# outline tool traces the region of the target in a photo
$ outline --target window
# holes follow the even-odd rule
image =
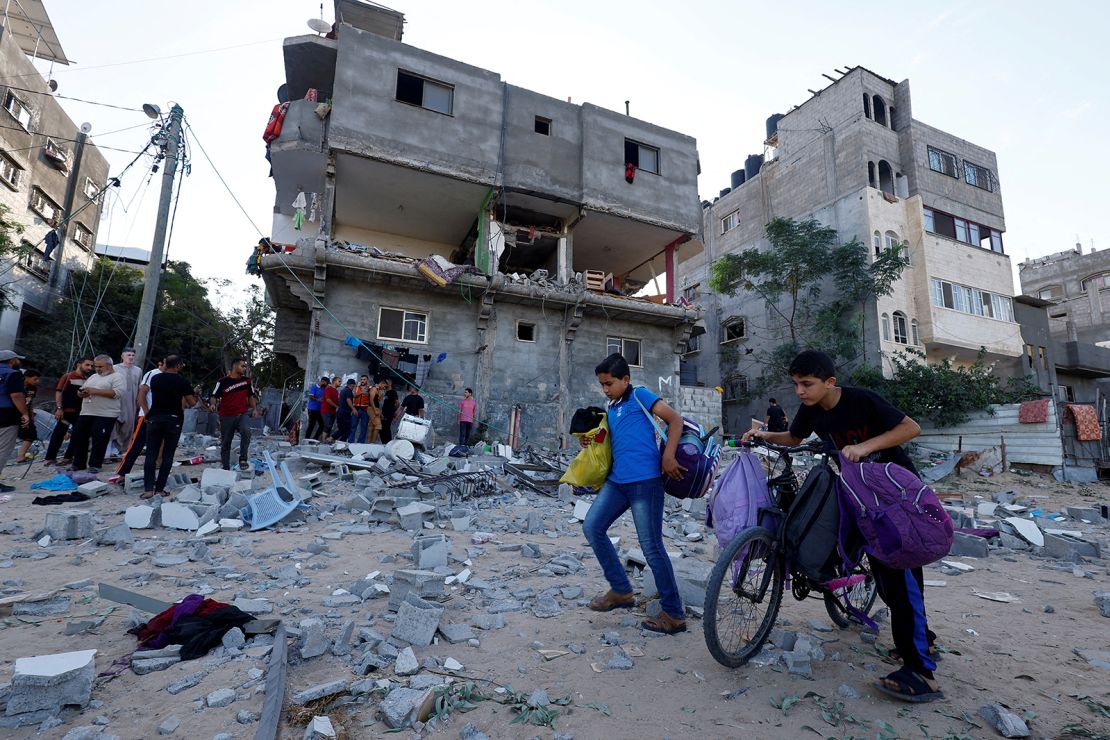
[[[885,193],[892,196],[894,195],[894,179],[892,167],[886,160],[880,160],[878,164],[879,184],[879,189]]]
[[[518,321],[516,331],[516,337],[518,341],[527,342],[535,342],[535,335],[536,325],[530,322]]]
[[[924,229],[928,232],[966,243],[979,248],[1003,254],[1002,235],[1000,231],[937,211],[927,207],[923,211]]]
[[[930,208],[924,208],[924,224],[926,232],[937,233],[934,215],[934,211]]]
[[[1048,364],[1046,347],[1042,346],[1038,346],[1039,354],[1039,360],[1041,369],[1044,373],[1048,371]]]
[[[51,200],[40,188],[36,187],[32,189],[31,198],[29,204],[30,209],[36,213],[45,221],[53,225],[55,222],[61,210],[57,203]]]
[[[747,377],[741,374],[732,374],[725,378],[724,385],[724,400],[729,401],[741,400],[746,397],[748,390],[748,381]]]
[[[427,325],[428,317],[426,313],[415,312],[404,309],[381,307],[379,311],[378,333],[376,338],[418,343],[427,343]]]
[[[69,152],[52,139],[48,138],[43,148],[43,153],[48,163],[64,171],[68,171]]]
[[[920,346],[921,344],[920,340],[919,325],[917,319],[912,319],[910,323],[911,329],[911,343],[915,346]]]
[[[889,342],[891,338],[890,329],[890,319],[888,313],[883,313],[881,316],[881,323],[882,339]]]
[[[86,177],[84,182],[83,191],[85,197],[91,200],[95,198],[99,193],[99,189],[95,182],[90,177]]]
[[[1096,290],[1100,290],[1104,288],[1110,288],[1110,272],[1092,276],[1087,278],[1081,282],[1081,291],[1086,292],[1092,289]]]
[[[901,344],[909,344],[908,325],[907,316],[902,311],[895,311],[892,316],[893,318],[893,333],[894,341]]]
[[[745,318],[733,316],[721,324],[721,344],[747,339]]]
[[[878,95],[873,95],[873,111],[874,115],[873,120],[885,126],[887,124],[886,107],[884,99]]]
[[[402,70],[398,70],[396,100],[448,115],[452,115],[453,105],[453,86],[425,78]]]
[[[5,98],[4,107],[16,120],[25,130],[30,131],[32,116],[32,112],[22,100],[16,96],[13,92],[9,91]]]
[[[701,334],[696,336],[692,336],[686,340],[685,354],[690,354],[699,352],[701,348],[700,346]]]
[[[876,168],[876,164],[872,161],[868,161],[868,182],[870,187],[874,188],[878,187],[877,183]]]
[[[964,178],[967,183],[984,190],[992,191],[992,173],[987,169],[964,160]]]
[[[659,158],[659,149],[625,138],[625,163],[635,165],[638,170],[660,175]]]
[[[863,105],[864,111],[866,118],[871,119],[872,117],[870,96],[866,93],[863,93]]]
[[[1057,285],[1055,286],[1049,286],[1038,291],[1038,297],[1043,300],[1056,300],[1064,298],[1062,286]]]
[[[535,116],[534,127],[535,133],[547,136],[550,135],[552,121],[548,118],[540,116]]]
[[[39,251],[28,241],[23,241],[19,252],[18,263],[28,272],[42,280],[48,280],[50,273],[50,262],[46,260],[43,254]]]
[[[956,178],[958,178],[957,161],[956,155],[928,146],[928,154],[929,166],[931,170]]]
[[[85,226],[79,222],[75,222],[75,226],[72,238],[78,244],[86,249],[91,249],[93,238],[92,232]]]
[[[990,233],[991,250],[1001,254],[1003,253],[1003,246],[1002,235],[1000,231],[991,228]]]
[[[721,221],[722,227],[721,234],[726,233],[738,226],[739,211],[737,210],[725,216]]]
[[[932,285],[933,305],[975,315],[1009,322],[1014,322],[1012,304],[1010,297],[964,286],[933,278]]]
[[[637,367],[642,367],[641,352],[641,342],[637,339],[633,339],[617,337],[608,337],[607,344],[607,354],[619,353],[623,356],[630,366]]]
[[[880,256],[882,248],[882,234],[877,230],[873,232],[873,244],[874,252],[876,257]]]
[[[898,234],[892,231],[885,231],[885,248],[888,250],[893,250],[901,244]]]
[[[696,302],[699,296],[700,290],[700,282],[687,287],[683,291],[683,297],[688,301],[692,303]]]
[[[14,190],[18,189],[22,176],[23,169],[12,159],[6,153],[0,152],[0,180]]]

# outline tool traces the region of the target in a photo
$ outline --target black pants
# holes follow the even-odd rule
[[[331,435],[335,420],[335,414],[322,413],[323,424],[322,435],[325,438]]]
[[[82,470],[87,467],[99,469],[103,463],[112,430],[116,421],[116,417],[104,417],[85,415],[81,415],[74,424],[68,451],[74,470]]]
[[[247,463],[250,440],[250,429],[248,424],[250,419],[250,412],[245,412],[237,416],[220,416],[221,445],[221,461],[223,469],[230,469],[230,455],[234,436],[236,432],[240,434],[239,463]]]
[[[63,414],[63,419],[56,422],[48,444],[44,461],[47,462],[53,462],[57,460],[57,456],[64,441],[66,435],[79,418],[79,414],[75,412],[68,412]]]
[[[155,491],[160,493],[164,491],[174,461],[174,457],[181,433],[182,425],[182,418],[168,415],[149,419],[145,424],[147,428],[147,445],[144,469],[144,491]],[[158,462],[159,449],[161,449],[161,460],[156,473],[156,466]]]
[[[308,426],[306,432],[305,439],[318,439],[317,435],[324,430],[324,424],[321,412],[320,410],[308,410]]]
[[[458,444],[462,447],[467,445],[473,430],[474,424],[473,422],[459,422],[459,437]]]
[[[878,594],[890,610],[892,636],[896,648],[904,665],[915,672],[931,678],[936,667],[934,660],[928,654],[929,645],[936,637],[929,629],[925,612],[923,573],[921,567],[908,570],[891,568],[869,556],[869,565],[876,582]]]
[[[129,446],[119,466],[116,471],[118,475],[125,476],[131,472],[139,456],[142,452],[146,441],[147,431],[147,426],[145,416],[138,418],[137,426]]]
[[[339,441],[347,442],[350,433],[352,421],[352,415],[349,413],[336,415],[336,431],[334,438]]]
[[[382,445],[387,444],[392,441],[393,437],[392,432],[392,428],[393,418],[396,412],[396,408],[389,406],[383,406],[382,413],[382,427],[379,433],[379,438]]]

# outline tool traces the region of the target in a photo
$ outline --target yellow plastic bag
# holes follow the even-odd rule
[[[577,487],[601,488],[608,476],[612,461],[609,429],[606,415],[602,417],[600,426],[588,432],[572,435],[589,441],[588,445],[582,449],[570,464],[559,481]]]

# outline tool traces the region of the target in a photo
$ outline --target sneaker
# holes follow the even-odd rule
[[[119,474],[114,474],[107,479],[108,484],[115,484],[121,482],[123,479],[125,477]]]
[[[246,461],[239,461],[239,469],[242,471],[246,471],[251,469],[251,465]]]

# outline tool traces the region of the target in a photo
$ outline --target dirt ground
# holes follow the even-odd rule
[[[1033,737],[1060,737],[1069,730],[1110,737],[1110,717],[1075,694],[1110,705],[1110,670],[1090,665],[1072,649],[1110,650],[1110,623],[1093,603],[1092,592],[1110,590],[1110,527],[1071,521],[1060,526],[1080,530],[1101,544],[1105,558],[1076,563],[1052,560],[1026,551],[993,550],[986,559],[953,558],[975,567],[965,574],[942,573],[940,563],[926,569],[926,578],[946,583],[926,589],[930,624],[946,652],[937,674],[947,699],[918,706],[891,701],[874,689],[877,678],[895,668],[876,646],[862,641],[860,629],[833,629],[821,601],[784,599],[778,626],[812,634],[824,641],[825,660],[813,663],[812,680],[787,674],[781,664],[728,670],[711,659],[697,618],[686,634],[659,637],[638,628],[644,610],[598,614],[585,609],[586,600],[606,587],[568,503],[530,493],[495,497],[471,503],[477,528],[495,533],[495,542],[474,548],[469,533],[437,528],[450,538],[454,573],[469,556],[473,578],[515,591],[581,586],[581,598],[559,598],[561,614],[538,619],[529,607],[505,614],[504,629],[476,631],[480,645],[438,643],[415,651],[418,658],[454,658],[465,666],[455,677],[509,703],[497,686],[527,695],[545,688],[558,713],[552,727],[521,723],[511,704],[476,700],[472,711],[434,720],[422,728],[423,736],[456,738],[468,722],[492,738],[848,738],[986,738],[999,736],[976,712],[981,704],[997,702],[1026,717]],[[225,602],[240,597],[271,599],[277,616],[292,625],[311,615],[325,616],[332,639],[345,619],[388,636],[392,626],[385,598],[328,608],[323,600],[370,572],[406,568],[413,535],[396,528],[379,534],[338,534],[338,526],[360,522],[360,515],[339,511],[290,530],[210,535],[207,555],[173,567],[153,567],[152,558],[168,553],[196,554],[193,533],[159,529],[134,530],[136,544],[116,548],[78,540],[41,547],[35,540],[51,507],[32,506],[28,485],[49,473],[36,464],[25,479],[18,479],[24,468],[9,467],[2,478],[20,488],[0,511],[0,597],[57,590],[72,598],[68,613],[50,617],[19,617],[0,606],[0,684],[9,680],[17,657],[95,648],[97,672],[104,672],[136,646],[126,631],[130,607],[99,598],[94,587],[64,588],[85,579],[112,584],[169,602],[198,591]],[[158,737],[158,725],[173,715],[182,723],[173,736],[253,738],[263,701],[264,646],[236,656],[212,655],[141,676],[126,670],[97,682],[89,708],[63,712],[64,724],[36,736],[37,726],[0,730],[3,738],[60,737],[75,727],[102,723],[104,733],[128,739]],[[1110,500],[1110,486],[1057,483],[1049,477],[1008,474],[995,478],[947,478],[937,489],[962,492],[966,500],[1011,488],[1047,512]],[[287,693],[336,679],[356,680],[349,659],[326,654],[309,660],[291,659]],[[377,716],[377,696],[324,709],[350,738],[384,737],[389,729]],[[112,494],[67,507],[92,511],[101,527],[118,524],[134,498],[114,488]],[[448,585],[444,622],[461,622],[486,611],[476,590]],[[575,553],[584,569],[557,577],[537,572],[560,553]],[[268,572],[295,564],[305,576],[298,587],[275,589]],[[634,664],[630,670],[607,669],[614,631]],[[348,489],[328,479],[313,503],[333,509]],[[220,688],[236,689],[238,700],[225,708],[205,708],[203,697]],[[530,510],[540,510],[546,532],[525,534],[512,525]],[[715,550],[711,532],[701,544],[675,543],[686,555],[711,560]],[[174,696],[163,688],[198,670],[207,673],[199,684]],[[98,617],[105,620],[90,632],[66,637],[65,625]],[[634,547],[635,531],[627,514],[610,533]],[[525,560],[519,550],[502,551],[497,544],[537,544],[543,557]],[[1009,592],[1012,604],[985,600],[974,592]],[[280,737],[301,738],[288,713]],[[892,644],[885,623],[877,647]],[[856,690],[860,698],[843,699],[844,686]],[[395,678],[389,667],[368,678]],[[313,554],[306,549],[315,542],[329,549]],[[564,653],[547,660],[538,649]]]

